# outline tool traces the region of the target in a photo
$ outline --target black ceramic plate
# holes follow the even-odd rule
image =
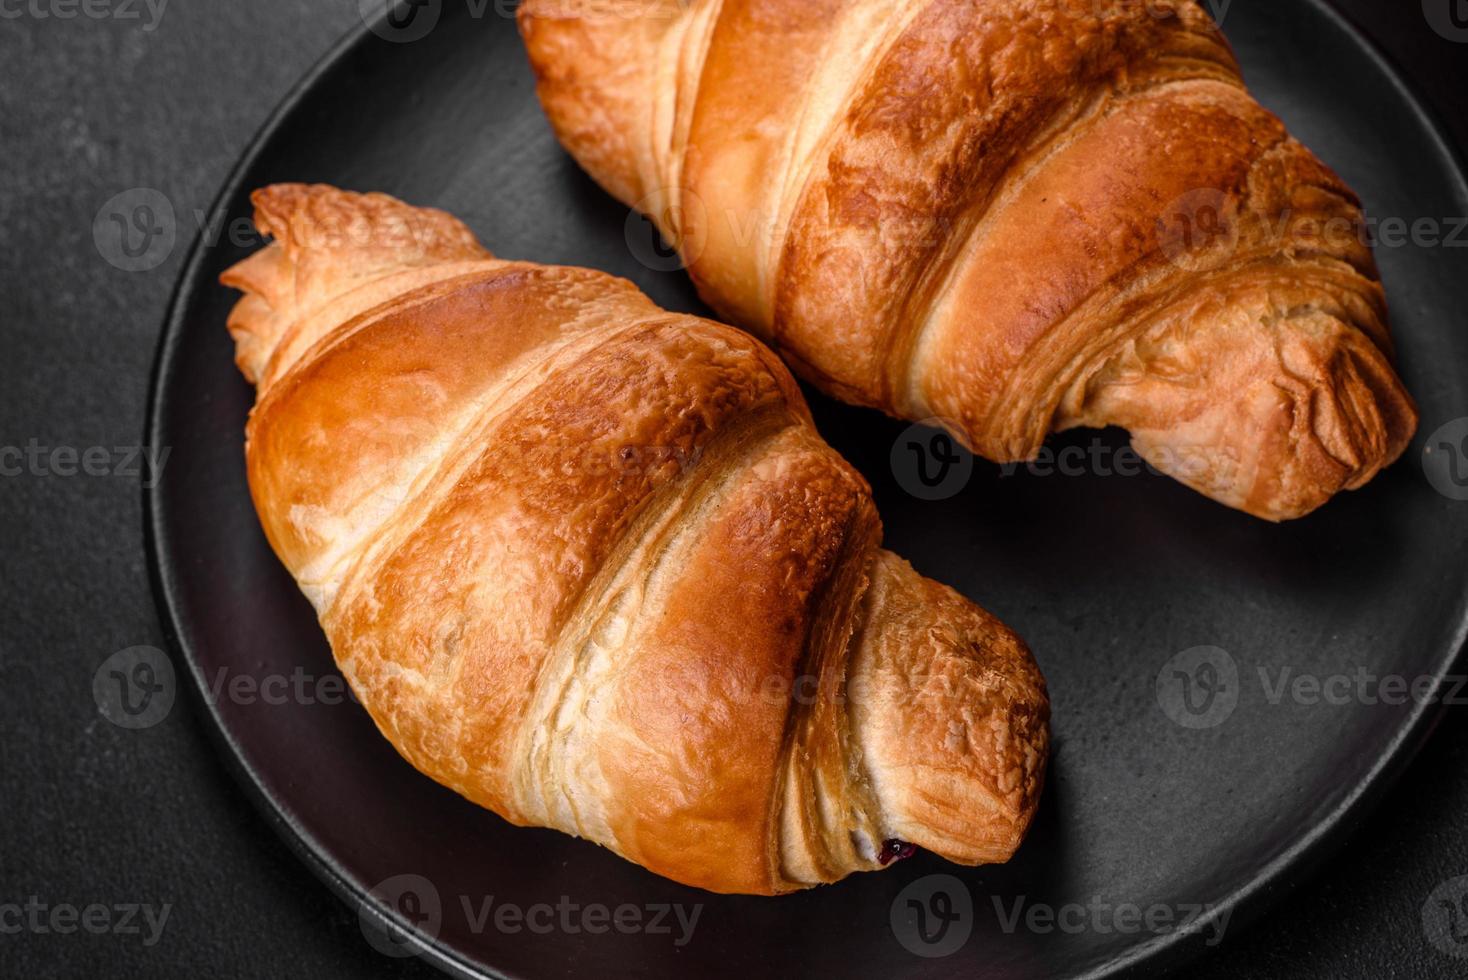
[[[229,236],[195,248],[175,300],[157,362],[149,442],[173,448],[169,468],[145,502],[156,580],[169,627],[226,748],[263,807],[316,872],[354,904],[382,881],[409,949],[464,975],[632,971],[649,977],[803,972],[905,976],[1074,977],[1176,965],[1280,899],[1346,832],[1423,739],[1438,711],[1428,696],[1450,669],[1464,636],[1468,494],[1451,465],[1427,478],[1424,448],[1453,463],[1467,427],[1434,432],[1468,413],[1467,252],[1427,239],[1379,247],[1405,379],[1422,406],[1422,432],[1397,467],[1304,520],[1278,527],[1232,512],[1162,477],[1113,473],[1123,441],[1116,433],[1076,434],[1052,444],[1100,461],[1046,475],[976,463],[924,501],[903,424],[812,396],[820,431],[871,479],[893,549],[997,613],[1029,639],[1051,683],[1056,751],[1040,817],[1019,855],[1006,867],[963,869],[923,854],[887,871],[777,900],[709,895],[665,881],[594,846],[550,831],[514,828],[418,775],[379,737],[363,710],[334,696],[332,659],[309,608],[267,547],[250,504],[242,461],[242,430],[252,395],[234,368],[223,321],[234,298],[215,278],[250,248]],[[597,267],[631,278],[668,308],[701,309],[682,273],[659,266],[644,225],[598,190],[557,147],[539,112],[514,26],[490,5],[451,2],[422,8],[433,29],[408,44],[363,29],[306,79],[245,156],[218,203],[231,221],[247,215],[247,190],[277,180],[325,181],[453,210],[502,256]],[[1359,191],[1383,231],[1434,220],[1445,239],[1468,208],[1463,173],[1409,92],[1366,42],[1324,7],[1305,0],[1233,0],[1223,21],[1256,93]],[[476,922],[488,896],[532,914],[527,924]],[[672,912],[654,929],[657,905],[700,907],[690,939]],[[636,906],[636,931],[597,927],[621,905]],[[1371,676],[1417,683],[1405,701]]]

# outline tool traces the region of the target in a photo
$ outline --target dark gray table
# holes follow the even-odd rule
[[[431,976],[422,963],[386,959],[365,943],[354,912],[337,901],[282,845],[232,782],[187,696],[155,728],[129,732],[101,718],[93,694],[93,673],[112,653],[134,645],[164,645],[144,565],[138,478],[127,460],[141,439],[147,381],[162,316],[190,236],[236,157],[285,91],[342,34],[358,25],[358,0],[195,0],[174,4],[145,0],[0,0],[0,439],[12,476],[0,476],[0,539],[4,542],[0,694],[0,973],[9,976]],[[1329,870],[1280,898],[1279,909],[1247,932],[1236,932],[1191,976],[1386,977],[1462,976],[1468,964],[1440,955],[1423,935],[1421,908],[1439,882],[1468,872],[1468,713],[1455,710],[1382,807],[1362,824]],[[1454,43],[1428,28],[1420,0],[1339,0],[1339,6],[1376,38],[1434,105],[1460,146],[1468,148],[1468,43]],[[102,259],[93,243],[93,218],[114,193],[141,186],[156,188],[174,203],[183,234],[164,262],[147,272],[125,273]],[[59,446],[78,450],[77,476],[25,462]]]

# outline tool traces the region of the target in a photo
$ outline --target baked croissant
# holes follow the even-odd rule
[[[735,328],[661,309],[628,282],[595,271],[496,260],[450,215],[322,186],[278,185],[255,193],[256,225],[276,241],[226,272],[221,281],[246,292],[228,319],[241,371],[258,386],[245,448],[251,494],[271,545],[314,605],[340,668],[384,735],[419,770],[516,824],[545,826],[590,839],[659,874],[714,891],[777,894],[879,867],[918,844],[961,864],[1006,861],[1034,815],[1048,753],[1048,703],[1044,682],[1025,644],[992,616],[879,547],[881,528],[866,482],[818,437],[796,383],[771,351]]]
[[[545,110],[561,142],[608,192],[649,215],[679,251],[703,298],[727,320],[755,331],[825,393],[909,419],[939,419],[973,451],[1000,463],[1034,458],[1047,434],[1079,426],[1122,426],[1151,464],[1221,502],[1273,521],[1302,516],[1342,489],[1358,488],[1402,452],[1416,426],[1416,408],[1394,371],[1384,298],[1354,194],[1247,93],[1230,49],[1211,18],[1191,0],[526,0],[517,13]]]

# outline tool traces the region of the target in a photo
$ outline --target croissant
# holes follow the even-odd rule
[[[258,387],[245,442],[250,490],[268,541],[314,605],[340,668],[386,738],[417,769],[516,824],[550,827],[592,840],[661,875],[715,891],[775,895],[880,867],[920,846],[963,864],[1006,861],[1018,845],[1037,807],[1049,746],[1046,684],[1024,643],[991,615],[880,547],[881,526],[865,481],[818,437],[794,378],[758,340],[723,324],[662,310],[630,283],[596,271],[496,260],[449,214],[322,186],[276,185],[254,194],[256,226],[276,241],[226,272],[221,281],[246,293],[228,319],[242,373]]]
[[[1393,369],[1385,301],[1355,195],[1246,92],[1233,53],[1207,12],[1188,0],[529,0],[517,12],[543,106],[559,139],[604,189],[647,215],[679,250],[700,294],[724,319],[757,332],[801,375],[830,395],[908,419],[937,419],[974,452],[1001,463],[1034,458],[1047,434],[1081,426],[1122,426],[1149,463],[1216,500],[1272,521],[1302,516],[1341,490],[1360,487],[1402,452],[1416,426],[1416,408]]]

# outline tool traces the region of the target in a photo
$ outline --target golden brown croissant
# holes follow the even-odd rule
[[[456,219],[382,196],[287,184],[255,193],[256,224],[277,241],[225,273],[223,281],[246,292],[229,320],[242,372],[259,386],[246,433],[250,491],[270,543],[314,604],[340,667],[386,737],[419,770],[515,823],[546,826],[591,839],[660,874],[719,892],[781,893],[882,866],[912,843],[964,864],[1005,861],[1018,845],[1036,808],[1048,751],[1048,703],[1044,683],[1025,645],[992,616],[879,547],[881,528],[866,482],[817,435],[795,382],[769,349],[734,328],[661,309],[629,283],[595,271],[495,260]]]
[[[1416,426],[1416,409],[1393,369],[1384,300],[1354,194],[1246,92],[1230,49],[1208,14],[1189,0],[525,0],[518,14],[545,110],[564,145],[611,194],[649,214],[680,251],[701,294],[721,315],[769,340],[799,373],[832,395],[910,419],[940,418],[974,451],[999,462],[1033,458],[1048,433],[1079,426],[1122,426],[1153,465],[1223,503],[1275,521],[1308,513],[1342,488],[1358,488],[1401,453]]]

